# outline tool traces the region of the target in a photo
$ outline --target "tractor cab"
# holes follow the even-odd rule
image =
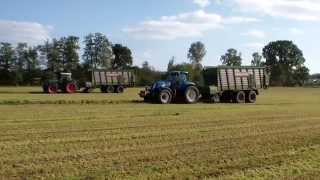
[[[67,81],[72,81],[72,73],[61,73],[59,74],[60,76],[61,77],[57,79],[64,81],[62,80]]]
[[[167,80],[171,81],[172,82],[176,82],[183,81],[181,82],[188,81],[189,77],[189,73],[188,72],[174,71],[172,73],[171,71],[168,75]]]

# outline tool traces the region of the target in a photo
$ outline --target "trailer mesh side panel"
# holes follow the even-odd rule
[[[115,86],[119,85],[126,86],[134,86],[135,80],[134,73],[126,71],[104,71],[100,70],[102,71],[95,71],[93,72],[92,83],[96,86],[114,85]]]
[[[216,67],[217,71],[217,81],[216,85],[220,91],[233,90],[239,90],[260,89],[264,88],[266,82],[265,81],[265,72],[264,68],[248,67]],[[211,78],[216,78],[212,76]]]

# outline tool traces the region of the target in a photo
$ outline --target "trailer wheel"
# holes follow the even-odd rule
[[[112,86],[107,86],[106,89],[106,93],[114,93],[115,91],[114,87]]]
[[[246,95],[244,91],[239,91],[235,93],[235,103],[245,103],[246,101]]]
[[[172,100],[172,95],[170,91],[165,89],[166,90],[163,90],[160,92],[158,97],[159,103],[164,104],[170,104]]]
[[[50,94],[54,94],[57,93],[58,90],[57,85],[48,85],[47,90],[46,92]]]
[[[257,95],[255,91],[249,91],[249,92],[246,97],[246,102],[249,103],[255,103],[256,101]]]
[[[116,89],[116,93],[123,93],[124,91],[124,87],[122,86],[117,86]]]
[[[106,87],[105,86],[101,86],[100,88],[102,93],[106,93]]]
[[[195,86],[191,86],[187,88],[185,92],[185,99],[186,103],[193,104],[191,103],[196,103],[199,99],[199,93],[200,95],[198,88],[195,87]]]

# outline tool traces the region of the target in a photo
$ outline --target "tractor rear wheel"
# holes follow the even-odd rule
[[[122,86],[117,86],[116,91],[116,93],[123,93],[124,91],[124,87]]]
[[[159,103],[164,104],[170,104],[172,100],[172,95],[170,91],[165,89],[166,90],[163,90],[160,92],[158,97]]]
[[[47,89],[47,93],[52,94],[58,93],[57,92],[58,90],[57,85],[56,85],[50,84],[52,85],[48,85]]]
[[[198,88],[195,87],[195,86],[191,86],[187,88],[185,92],[185,102],[191,104],[196,103],[199,99],[200,94]]]
[[[239,91],[235,93],[235,95],[234,99],[235,103],[245,103],[246,101],[246,95],[244,91]]]
[[[77,91],[77,87],[75,83],[68,83],[65,88],[66,93],[71,93],[69,94],[74,93]]]
[[[246,102],[249,103],[255,103],[256,102],[257,94],[255,91],[251,91],[247,94],[246,98]]]

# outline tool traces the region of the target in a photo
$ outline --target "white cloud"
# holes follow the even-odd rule
[[[274,17],[279,17],[291,19],[295,20],[308,21],[313,21],[320,20],[320,1],[316,0],[234,0],[235,3],[244,11],[250,11]]]
[[[22,22],[12,21],[0,20],[0,41],[13,43],[24,42],[34,45],[41,43],[45,40],[50,38],[50,31],[54,28],[51,26],[46,26],[39,23],[33,22]]]
[[[290,28],[289,31],[291,34],[296,35],[300,35],[304,33],[303,31],[297,28]]]
[[[235,24],[248,23],[259,22],[260,20],[256,18],[249,17],[235,16],[233,17],[229,17],[224,19],[224,24]]]
[[[258,38],[262,39],[266,37],[266,33],[262,31],[254,29],[252,30],[251,30],[245,33],[242,34],[245,36],[250,36],[248,37]]]
[[[151,39],[170,40],[178,38],[189,37],[198,37],[203,35],[207,31],[223,27],[226,24],[233,24],[254,22],[259,21],[254,18],[240,17],[235,17],[225,18],[218,14],[208,13],[202,10],[193,12],[180,14],[175,16],[164,16],[159,19],[161,20],[150,20],[142,22],[135,27],[131,27],[123,29],[123,31],[132,35],[138,38]]]
[[[254,42],[250,43],[244,44],[244,48],[245,47],[252,49],[258,50],[262,49],[265,45],[265,44],[258,42]]]
[[[202,8],[209,6],[211,3],[211,1],[209,0],[193,0],[193,4],[194,3]]]

